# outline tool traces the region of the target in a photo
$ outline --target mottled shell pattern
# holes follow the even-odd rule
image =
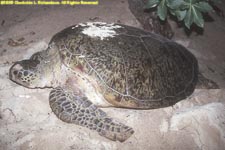
[[[87,23],[69,27],[60,32],[53,37],[50,43],[54,43],[58,48],[62,60],[65,65],[71,69],[78,68],[85,74],[89,76],[97,82],[99,92],[103,95],[103,97],[116,106],[135,108],[155,108],[164,107],[172,105],[178,101],[184,99],[192,93],[195,87],[197,80],[198,66],[196,58],[184,47],[170,40],[168,40],[160,36],[140,29],[125,25],[117,24],[110,24],[98,22]]]

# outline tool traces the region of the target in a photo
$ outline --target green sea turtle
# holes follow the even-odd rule
[[[151,109],[170,106],[190,95],[194,90],[198,77],[198,66],[196,58],[182,46],[176,43],[159,36],[134,27],[120,24],[110,24],[99,22],[88,22],[69,27],[56,34],[51,40],[47,49],[33,54],[30,59],[16,62],[10,69],[9,75],[11,80],[19,84],[29,88],[53,88],[49,96],[49,100],[50,106],[57,117],[66,122],[75,124],[86,127],[92,130],[95,130],[101,135],[112,140],[122,142],[129,138],[134,132],[132,128],[117,121],[106,114],[100,107],[118,107],[140,109]]]

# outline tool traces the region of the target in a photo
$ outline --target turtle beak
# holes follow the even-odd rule
[[[23,78],[23,66],[22,66],[20,61],[18,62],[17,62],[10,68],[9,73],[9,79],[18,84],[22,85],[26,87],[29,86],[26,82],[22,80]]]
[[[24,61],[19,61],[17,62],[10,68],[9,73],[9,79],[16,83],[29,88],[35,88],[33,87],[32,86],[32,82],[33,84],[36,78],[35,73],[31,66],[27,65],[28,63],[29,65],[29,60],[22,60]]]
[[[12,66],[11,67],[9,71],[9,76],[10,80],[15,81],[16,83],[16,81],[19,76],[19,72],[22,68],[22,67],[19,62],[17,62]]]

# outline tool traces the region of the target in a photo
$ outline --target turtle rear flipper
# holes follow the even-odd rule
[[[86,127],[92,130],[96,130],[100,135],[114,141],[118,141],[122,142],[129,138],[134,132],[132,128],[125,125],[121,123],[117,122],[113,119],[107,116],[107,114],[93,104],[87,98],[79,89],[76,89],[76,91],[66,88],[58,87],[53,89],[50,93],[49,99],[50,103],[50,106],[58,118],[65,122],[69,123],[73,123],[81,126]]]

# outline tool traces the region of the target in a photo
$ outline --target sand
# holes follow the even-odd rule
[[[0,13],[0,84],[0,149],[4,150],[19,149],[30,149],[67,150],[71,149],[78,150],[140,150],[148,149],[157,150],[191,150],[225,150],[225,53],[224,49],[225,45],[225,23],[224,18],[212,14],[215,21],[205,23],[205,30],[203,35],[197,35],[193,33],[188,37],[184,33],[182,28],[178,28],[174,23],[175,33],[174,40],[187,47],[190,51],[194,53],[199,62],[200,70],[206,77],[214,81],[219,85],[220,89],[196,89],[190,97],[170,107],[160,109],[148,110],[139,110],[112,108],[106,108],[104,109],[109,115],[134,128],[135,134],[123,143],[111,141],[100,136],[96,133],[85,128],[71,124],[64,123],[56,117],[49,107],[48,99],[49,89],[28,89],[18,85],[9,80],[8,73],[10,66],[16,61],[30,57],[33,53],[46,48],[49,41],[53,35],[64,28],[78,23],[90,21],[117,22],[141,28],[141,26],[129,10],[127,1],[123,0],[100,0],[100,4],[96,6],[0,6]]]

